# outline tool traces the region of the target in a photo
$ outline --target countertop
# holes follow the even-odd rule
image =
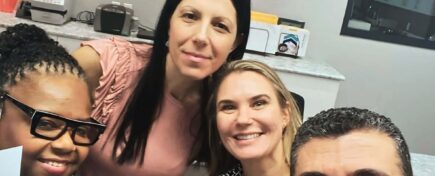
[[[71,21],[66,23],[62,25],[55,25],[37,22],[28,19],[16,18],[13,14],[9,13],[0,12],[0,26],[5,28],[11,26],[21,23],[34,24],[43,29],[50,35],[60,36],[62,37],[75,39],[80,40],[91,40],[103,38],[108,38],[114,35],[112,34],[103,33],[94,31],[93,26],[87,24],[76,22]],[[131,36],[125,36],[115,35],[126,39],[130,41],[149,43],[152,44],[152,40],[148,40],[135,37]]]
[[[248,59],[257,60],[265,63],[275,69],[281,71],[300,74],[317,77],[341,81],[345,80],[345,77],[333,67],[322,61],[309,58],[300,58],[296,59],[288,57],[269,55],[265,56],[256,54],[246,53],[243,59]],[[5,28],[20,23],[25,23],[38,25],[38,26],[47,31],[48,34],[56,36],[81,40],[90,40],[104,38],[108,38],[115,35],[93,31],[93,26],[77,22],[68,22],[65,24],[60,26],[56,25],[46,24],[25,19],[17,18],[12,14],[0,12],[0,26]],[[124,38],[130,41],[141,42],[152,44],[152,40],[141,39],[133,36],[121,36],[117,35],[115,36]]]
[[[300,58],[294,58],[283,56],[267,55],[263,55],[248,53],[244,53],[244,59],[254,60],[263,62],[274,69],[279,71],[288,72],[312,76],[341,81],[345,81],[345,76],[343,75],[334,68],[326,63],[320,60],[313,59],[308,57]]]

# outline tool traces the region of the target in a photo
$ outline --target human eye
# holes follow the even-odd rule
[[[224,32],[229,32],[229,29],[227,25],[221,22],[219,22],[213,25],[219,30],[224,31],[222,32],[226,31]]]
[[[219,106],[219,111],[221,111],[225,113],[231,113],[235,111],[236,110],[236,106],[234,104],[230,103],[225,103]]]
[[[40,119],[36,128],[40,130],[44,130],[48,131],[52,130],[56,130],[60,128],[60,125],[54,121],[50,119],[49,119],[44,118]]]
[[[88,134],[89,128],[91,127],[83,126],[79,126],[76,130],[76,135],[78,135],[82,137],[86,137]]]
[[[260,100],[255,100],[252,105],[253,108],[256,109],[260,109],[266,105],[267,103],[267,101],[263,99],[258,99]]]
[[[198,19],[198,17],[195,13],[191,12],[184,12],[184,14],[183,12],[181,16],[185,21],[190,22],[191,22],[197,19]]]

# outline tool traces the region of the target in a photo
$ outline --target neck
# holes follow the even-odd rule
[[[289,176],[290,174],[290,167],[285,161],[284,153],[283,148],[282,141],[277,145],[278,147],[270,155],[259,158],[244,160],[241,161],[243,170],[245,176]]]
[[[270,160],[266,162],[260,161],[261,162],[255,161],[247,163],[242,163],[243,171],[245,176],[289,176],[290,174],[290,169],[289,165],[282,161],[273,161],[271,162]]]
[[[188,77],[181,75],[175,67],[172,62],[171,62],[167,60],[166,65],[165,88],[171,95],[184,104],[195,103],[198,99],[199,101],[201,86],[202,88],[202,80],[194,80]]]

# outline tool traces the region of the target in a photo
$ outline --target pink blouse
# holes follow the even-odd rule
[[[100,56],[100,62],[103,72],[96,90],[92,116],[97,120],[107,125],[107,129],[96,144],[91,147],[88,157],[82,165],[80,174],[84,176],[120,176],[126,175],[131,176],[182,175],[185,171],[188,165],[187,160],[190,154],[194,139],[192,132],[196,132],[199,123],[192,124],[192,120],[198,111],[198,107],[185,107],[167,92],[165,93],[161,113],[153,124],[148,137],[145,153],[144,163],[140,165],[135,164],[131,165],[127,164],[121,166],[111,159],[112,150],[114,142],[114,138],[111,134],[120,119],[120,114],[132,93],[141,73],[150,57],[152,46],[145,44],[134,44],[123,39],[113,38],[83,42],[82,45],[87,45],[92,47]]]

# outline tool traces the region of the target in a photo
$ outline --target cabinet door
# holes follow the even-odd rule
[[[82,40],[67,38],[58,36],[57,39],[57,40],[59,43],[61,45],[70,53],[74,51],[80,47],[80,42],[81,44]]]

